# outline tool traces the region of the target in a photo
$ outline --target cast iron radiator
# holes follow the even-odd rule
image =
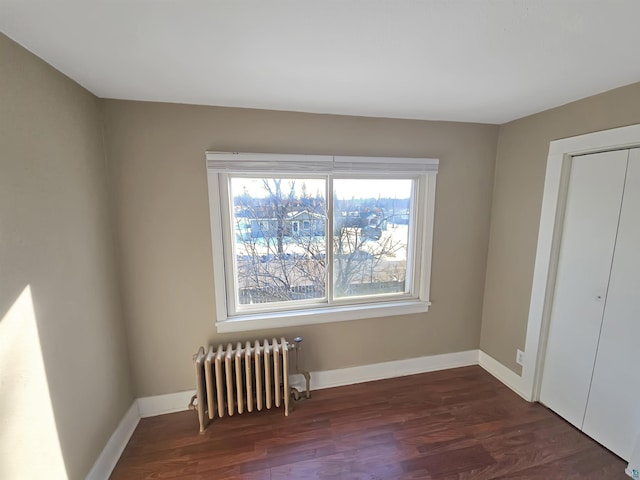
[[[297,348],[302,340],[299,336],[294,339],[296,343],[291,345],[284,337],[279,341],[274,337],[271,342],[265,339],[261,344],[257,339],[253,343],[248,341],[243,346],[239,341],[235,347],[229,343],[225,349],[222,344],[216,347],[209,346],[207,350],[202,346],[194,356],[196,379],[196,394],[192,397],[189,408],[197,411],[200,433],[204,432],[209,422],[217,416],[221,417],[284,406],[284,416],[289,414],[291,397],[300,398],[298,390],[289,386],[289,353]],[[309,373],[305,371],[298,372],[297,359],[296,354],[296,372],[305,376],[307,389],[306,396],[309,397]]]

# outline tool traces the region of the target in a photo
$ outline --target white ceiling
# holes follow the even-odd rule
[[[247,1],[97,0],[56,1],[0,0],[0,30],[100,97],[385,117],[501,123],[640,80],[640,0],[338,0]]]

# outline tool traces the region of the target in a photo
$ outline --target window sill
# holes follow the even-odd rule
[[[420,313],[424,313],[428,311],[431,302],[416,300],[407,300],[374,304],[315,308],[285,312],[276,312],[265,314],[257,314],[241,315],[217,322],[216,326],[218,333],[241,332],[295,326],[318,324],[382,317]]]

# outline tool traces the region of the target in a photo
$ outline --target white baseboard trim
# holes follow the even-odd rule
[[[311,372],[311,389],[315,390],[390,378],[478,364],[478,349],[460,352],[406,359],[334,370]],[[187,410],[191,397],[195,394],[194,390],[140,398],[137,400],[139,413],[142,418],[169,413]],[[290,385],[300,388],[304,388],[304,381],[301,376],[294,376]]]
[[[107,480],[111,474],[120,457],[140,420],[137,401],[135,399],[132,404],[109,439],[87,476],[85,480]]]
[[[311,372],[311,389],[315,390],[384,379],[478,364],[478,349],[460,352],[406,359],[334,370]],[[140,398],[137,402],[141,418],[187,410],[191,397],[195,394],[195,390]],[[298,388],[304,388],[304,381],[301,376],[293,376],[291,385]]]
[[[479,351],[478,360],[481,367],[496,378],[501,382],[527,401],[532,401],[524,394],[521,386],[522,382],[522,377],[517,374],[489,355],[482,351]]]
[[[311,372],[311,390],[317,390],[366,382],[429,372],[478,364],[478,350],[467,351],[405,359],[333,370]],[[294,376],[292,386],[300,389],[304,387],[304,379],[300,376]]]
[[[195,390],[186,391],[168,394],[138,398],[137,402],[139,411],[140,417],[144,418],[159,415],[187,410],[192,396],[195,394]]]
[[[311,372],[311,389],[316,390],[435,371],[474,365],[478,365],[526,400],[530,400],[522,392],[521,377],[487,354],[479,350],[470,350],[459,352],[405,359],[333,370]],[[141,418],[188,410],[191,397],[195,394],[195,390],[138,398],[125,415],[87,476],[87,480],[97,480],[108,479],[120,456]],[[304,390],[304,379],[300,376],[294,376],[290,385]]]

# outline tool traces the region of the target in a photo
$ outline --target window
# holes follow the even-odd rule
[[[218,331],[225,332],[422,312],[428,311],[431,250],[437,160],[423,159],[214,153],[208,152],[207,157]]]

